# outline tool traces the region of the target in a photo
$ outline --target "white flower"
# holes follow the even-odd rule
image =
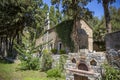
[[[25,58],[26,59],[28,59],[27,55]]]
[[[28,51],[30,50],[26,50],[26,53],[30,52]]]

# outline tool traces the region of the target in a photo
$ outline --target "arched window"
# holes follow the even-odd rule
[[[95,66],[97,65],[97,63],[94,59],[90,61],[90,65]]]
[[[58,51],[62,49],[62,43],[60,42],[58,42]]]
[[[62,48],[62,43],[60,43],[59,45],[60,51]]]
[[[50,49],[54,48],[53,47],[53,43],[50,44]]]
[[[76,61],[74,57],[72,60],[72,63],[76,63]]]

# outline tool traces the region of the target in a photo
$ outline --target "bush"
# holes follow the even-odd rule
[[[33,55],[36,53],[41,52],[42,48],[41,49],[42,45],[43,44],[38,44],[40,45],[36,46],[36,32],[34,31],[37,31],[33,28],[26,28],[27,32],[25,32],[24,37],[21,33],[20,35],[21,39],[20,37],[21,41],[18,43],[17,39],[14,40],[14,45],[13,46],[18,53],[20,61],[21,61],[20,67],[22,68],[20,69],[29,70],[34,70],[39,69],[40,64],[39,59],[39,57]]]
[[[59,53],[62,54],[66,54],[66,51],[64,50],[60,50]]]
[[[28,57],[30,58],[26,58],[26,60],[21,60],[20,69],[25,70],[38,70],[40,68],[39,65],[40,67],[39,58],[35,57]]]
[[[62,54],[60,57],[59,62],[59,69],[61,72],[64,71],[64,65],[66,62],[66,60],[68,56],[66,54]]]
[[[114,68],[108,64],[106,64],[103,66],[105,70],[105,73],[103,77],[103,80],[120,80],[120,70]]]
[[[51,51],[53,54],[57,54],[57,49],[51,49]]]
[[[53,60],[51,55],[49,51],[48,53],[48,50],[44,50],[42,55],[41,58],[40,64],[41,62],[40,66],[42,67],[40,67],[42,71],[46,71],[50,69],[51,69],[52,65],[52,62]]]
[[[47,71],[47,77],[61,77],[61,73],[59,69],[57,68],[53,68],[55,69],[51,69]]]

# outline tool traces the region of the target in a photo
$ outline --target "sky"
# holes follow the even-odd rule
[[[97,0],[94,0],[86,6],[89,10],[93,12],[93,15],[99,18],[100,20],[103,15],[104,15],[104,11],[101,3],[98,4]],[[119,8],[120,8],[120,0],[115,0],[117,1],[113,4],[111,5],[116,7]],[[50,1],[52,0],[43,0],[44,2],[45,3],[49,5],[50,6],[51,6],[51,2]]]

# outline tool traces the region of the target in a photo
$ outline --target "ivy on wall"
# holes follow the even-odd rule
[[[67,20],[62,22],[56,26],[56,31],[58,35],[58,36],[61,40],[64,46],[65,46],[69,47],[72,52],[74,49],[74,44],[71,38],[71,35],[73,27],[73,20]]]

